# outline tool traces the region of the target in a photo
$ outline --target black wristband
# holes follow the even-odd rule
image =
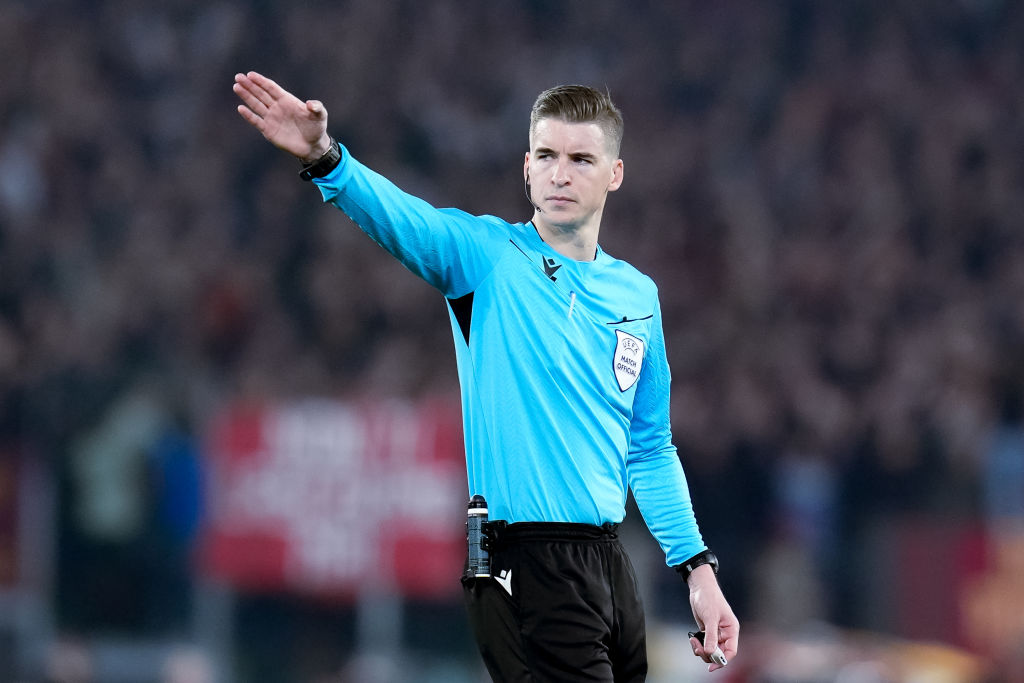
[[[341,157],[340,147],[335,139],[331,136],[329,149],[322,156],[312,163],[305,165],[298,175],[305,181],[310,181],[314,178],[324,177],[329,173],[340,163]]]
[[[698,567],[706,564],[710,565],[715,575],[718,575],[719,567],[718,559],[712,551],[708,550],[704,550],[679,565],[674,566],[674,569],[680,574],[684,581],[688,580],[691,573]]]

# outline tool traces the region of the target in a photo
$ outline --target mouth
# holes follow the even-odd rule
[[[547,197],[547,201],[557,203],[570,203],[576,201],[572,198],[567,196],[556,195]]]

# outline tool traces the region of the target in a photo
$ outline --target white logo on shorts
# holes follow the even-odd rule
[[[614,371],[620,390],[624,392],[634,385],[640,374],[645,352],[645,343],[642,339],[616,329],[617,343],[613,359]]]
[[[511,569],[503,569],[498,575],[494,576],[495,580],[507,591],[510,596],[512,595],[511,576]]]

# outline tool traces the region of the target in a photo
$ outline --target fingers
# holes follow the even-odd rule
[[[724,629],[720,646],[726,659],[732,659],[738,651],[738,645],[739,629],[737,624],[736,628],[731,630],[729,634],[725,635]]]
[[[262,91],[270,99],[266,101],[268,105],[272,102],[281,98],[288,93],[274,81],[255,71],[250,71],[245,76]]]
[[[704,645],[713,650],[718,644],[719,632],[719,625],[713,621],[710,621],[705,624],[705,629]]]
[[[700,657],[704,660],[704,654],[703,647],[699,640],[692,636],[689,640],[690,645],[694,655]]]
[[[272,101],[270,95],[247,76],[242,74],[236,74],[235,78],[235,82],[232,87],[233,91],[245,104],[251,112],[258,116],[265,115]]]
[[[253,96],[243,88],[235,83],[233,90],[245,104],[239,106],[239,110],[243,107],[250,113],[261,118],[268,112],[268,107],[257,98]]]
[[[720,628],[714,627],[716,642],[712,643],[710,631],[705,640],[705,650],[711,661],[709,672],[725,667],[727,663],[733,659],[738,651],[739,624],[731,612],[725,621],[720,624]]]
[[[289,96],[289,93],[274,81],[254,71],[243,74],[239,73],[235,75],[235,82],[233,89],[257,115],[261,115],[277,101]]]
[[[689,633],[689,643],[694,655],[700,658],[709,665],[708,671],[712,672],[725,667],[736,651],[735,643],[729,644],[728,637],[719,644],[712,643],[710,635],[703,631]],[[735,641],[735,636],[730,640]]]
[[[249,123],[258,129],[262,132],[264,122],[262,118],[254,113],[245,105],[238,105],[237,110],[240,115]]]
[[[703,644],[705,652],[712,653],[719,647],[719,628],[717,623],[712,622],[705,625],[705,635]]]
[[[704,662],[712,663],[712,657],[711,653],[715,650],[704,647],[707,640],[705,630],[700,630],[699,632],[689,632],[689,642],[694,655],[701,658]]]

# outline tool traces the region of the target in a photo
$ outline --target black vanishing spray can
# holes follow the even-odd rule
[[[490,577],[489,556],[487,550],[482,546],[483,536],[483,526],[488,520],[488,510],[486,501],[482,495],[473,495],[468,505],[467,512],[467,524],[468,558],[467,577]]]

